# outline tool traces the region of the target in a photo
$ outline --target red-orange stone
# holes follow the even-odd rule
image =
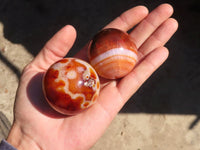
[[[109,28],[103,30],[96,34],[90,43],[88,50],[88,56],[91,64],[99,75],[105,78],[111,79],[115,79],[123,77],[131,71],[135,65],[137,60],[137,49],[135,44],[132,38],[126,33],[118,29]]]
[[[86,109],[96,102],[98,94],[99,94],[99,79],[97,74],[93,68],[87,63],[79,59],[71,58],[65,58],[61,60],[52,65],[47,71],[44,77],[43,82],[43,89],[45,96],[46,99],[51,106],[57,111],[63,114],[69,115],[73,115],[78,113]]]

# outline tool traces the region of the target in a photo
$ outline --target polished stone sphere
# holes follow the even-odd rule
[[[73,115],[78,113],[88,108],[96,102],[99,92],[100,88],[100,84],[98,76],[94,69],[86,62],[79,59],[71,58],[65,58],[61,60],[60,60],[52,65],[47,71],[43,79],[43,89],[45,97],[48,103],[57,111],[63,114],[68,115]]]
[[[118,29],[109,28],[103,30],[96,34],[92,40],[91,41],[88,48],[88,55],[90,62],[90,63],[94,68],[98,74],[100,76],[104,78],[111,79],[115,79],[120,78],[128,74],[134,67],[137,61],[137,49],[135,44],[132,38],[126,33]]]

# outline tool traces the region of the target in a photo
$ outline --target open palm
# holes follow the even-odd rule
[[[168,54],[168,50],[164,46],[177,29],[178,24],[175,19],[170,18],[173,12],[171,5],[163,4],[156,8],[150,14],[145,7],[141,6],[135,7],[125,12],[105,27],[106,28],[117,28],[126,32],[135,26],[134,30],[130,32],[130,36],[134,39],[137,47],[138,47],[139,60],[133,71],[123,78],[119,80],[106,81],[101,85],[102,87],[96,104],[87,110],[77,115],[71,116],[65,116],[58,113],[51,109],[45,100],[42,91],[42,79],[43,75],[50,65],[65,56],[73,44],[76,37],[76,31],[72,26],[68,25],[64,27],[49,40],[41,51],[30,64],[27,65],[24,70],[22,75],[16,97],[15,108],[15,119],[11,130],[7,140],[13,145],[19,149],[43,149],[47,150],[82,149],[89,149],[100,137],[116,115],[129,98],[130,98],[144,82],[167,58]],[[75,57],[87,60],[86,53],[87,55],[86,48],[83,48]]]

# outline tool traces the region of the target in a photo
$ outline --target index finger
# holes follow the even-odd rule
[[[103,28],[115,28],[125,31],[125,32],[132,28],[142,20],[148,15],[148,9],[146,7],[142,6],[138,6],[134,7],[128,10],[123,13],[118,17],[111,22]]]

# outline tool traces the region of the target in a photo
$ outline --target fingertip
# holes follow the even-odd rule
[[[140,9],[141,14],[147,15],[149,12],[149,11],[147,7],[143,5],[136,6],[137,9]]]
[[[121,15],[111,22],[106,26],[105,25],[104,29],[107,28],[117,28],[126,32],[131,29],[141,21],[147,16],[149,12],[147,8],[144,6],[141,5],[137,6],[127,10],[121,14]]]
[[[76,36],[76,32],[75,28],[71,25],[66,25],[60,29],[47,43],[45,46],[49,46],[49,44],[51,48],[52,46],[52,45],[56,47],[56,49],[62,49],[62,50],[67,48],[68,50],[71,46],[69,45],[73,44],[74,40],[75,42]]]
[[[170,22],[170,24],[172,28],[176,31],[178,28],[179,24],[177,20],[173,18],[169,18],[168,22],[169,20]]]
[[[62,28],[48,41],[40,52],[35,58],[33,61],[33,65],[34,64],[39,68],[43,70],[46,70],[50,65],[66,56],[66,55],[73,45],[76,38],[76,32],[75,28],[71,25],[67,25]]]
[[[158,61],[160,61],[162,63],[167,59],[169,55],[169,51],[168,48],[164,47],[160,47],[156,49],[153,51],[157,51],[155,54],[159,55],[155,57],[159,58]]]
[[[158,6],[161,10],[165,10],[165,13],[169,14],[173,14],[174,9],[173,9],[172,5],[168,3],[163,3],[165,4],[160,4],[162,5]]]
[[[68,40],[68,37],[71,37],[72,40],[75,41],[77,34],[76,29],[71,25],[65,25],[59,32],[64,35],[68,35],[62,38],[65,38],[63,39],[67,38]]]
[[[62,28],[65,30],[67,31],[65,32],[69,32],[69,31],[76,36],[77,34],[76,29],[71,25],[66,25]]]
[[[164,47],[162,47],[163,55],[166,59],[169,55],[169,51],[168,48]]]

